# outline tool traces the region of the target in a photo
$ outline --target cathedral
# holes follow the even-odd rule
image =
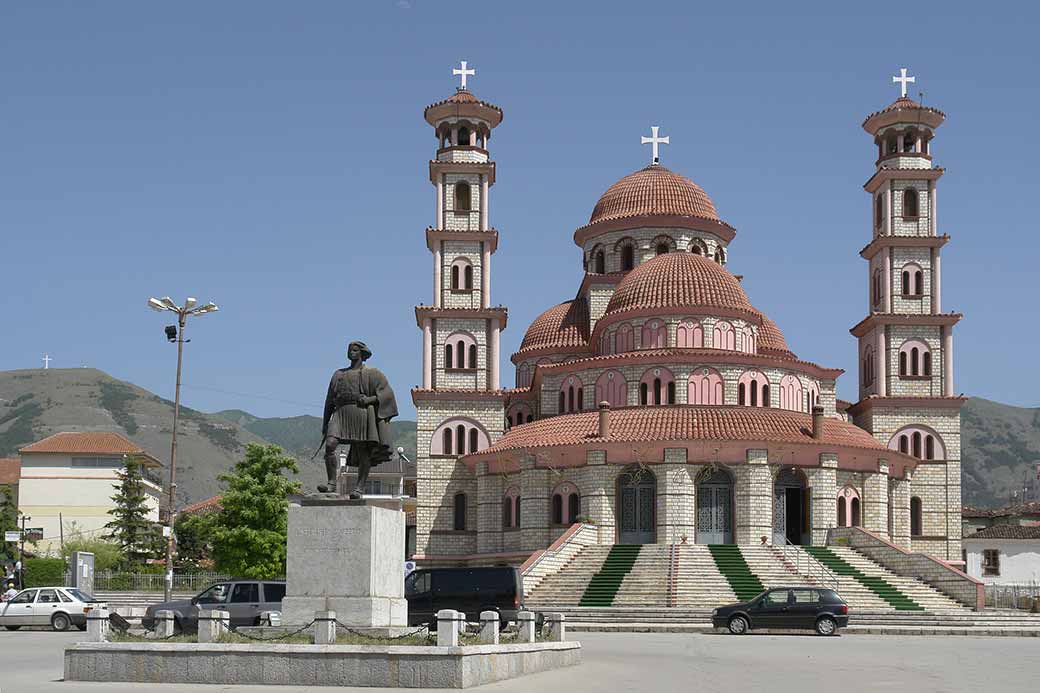
[[[572,239],[581,250],[573,297],[547,309],[529,326],[512,361],[516,387],[502,387],[500,337],[508,322],[507,308],[491,303],[491,259],[500,241],[488,209],[497,171],[489,143],[504,111],[476,96],[465,84],[474,71],[461,64],[462,88],[423,112],[438,144],[428,172],[436,193],[435,223],[426,229],[426,245],[433,258],[433,302],[414,309],[422,337],[422,385],[411,391],[418,417],[416,560],[431,565],[521,564],[532,552],[546,548],[577,521],[595,526],[600,544],[824,544],[832,527],[859,526],[904,548],[958,564],[961,557],[960,406],[953,387],[952,332],[961,315],[942,311],[940,252],[949,239],[937,229],[937,185],[945,170],[933,165],[933,138],[945,115],[906,96],[906,71],[897,79],[903,95],[861,124],[877,148],[876,164],[865,184],[871,211],[860,255],[866,262],[867,315],[850,329],[858,349],[859,397],[855,404],[836,399],[836,382],[843,370],[799,359],[776,324],[757,307],[727,266],[737,230],[723,219],[707,192],[692,180],[658,163],[659,129],[652,127],[652,164],[619,179],[602,194]]]

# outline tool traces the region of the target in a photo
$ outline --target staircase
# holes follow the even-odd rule
[[[752,599],[764,590],[763,584],[750,569],[741,552],[740,546],[732,545],[726,545],[721,544],[707,546],[719,572],[723,575],[740,601],[746,601]]]
[[[888,581],[879,573],[885,570],[874,564],[869,574],[851,564],[830,547],[818,546],[801,547],[806,552],[818,560],[839,577],[839,593],[852,605],[850,599],[854,593],[859,597],[866,596],[861,590],[855,589],[857,583],[871,592],[897,611],[925,611],[923,607]]]
[[[673,546],[674,553],[672,606],[676,608],[708,612],[719,605],[738,601],[735,593],[726,578],[719,570],[707,545],[686,545]]]
[[[579,601],[579,606],[611,606],[614,601],[623,582],[633,568],[640,554],[641,545],[625,545],[617,544],[612,546],[600,568],[590,579]]]

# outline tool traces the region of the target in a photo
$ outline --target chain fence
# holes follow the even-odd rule
[[[94,579],[94,592],[163,592],[165,588],[165,574],[159,574],[117,572],[95,572]],[[213,572],[200,572],[196,573],[174,573],[173,580],[173,592],[198,592],[215,582],[230,580],[228,576]],[[67,575],[67,584],[71,584],[71,575]]]
[[[1031,609],[1035,599],[1040,598],[1040,581],[1020,584],[990,584],[985,586],[986,598],[986,606],[992,608],[1015,609]]]

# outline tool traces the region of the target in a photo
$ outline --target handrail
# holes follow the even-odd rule
[[[791,542],[787,537],[783,536],[782,548],[785,560],[794,565],[797,573],[816,579],[838,592],[840,582],[837,576],[817,559],[810,554]],[[801,566],[803,557],[805,561],[805,571]],[[819,573],[814,575],[814,568]]]

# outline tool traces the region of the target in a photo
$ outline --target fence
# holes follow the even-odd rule
[[[97,572],[94,576],[94,588],[95,592],[116,591],[141,592],[163,592],[165,588],[165,574],[126,573],[120,572]],[[181,574],[175,573],[173,577],[173,592],[198,592],[215,582],[229,579],[226,575],[210,572]],[[72,578],[68,575],[67,580]]]
[[[985,594],[986,606],[992,608],[1019,609],[1032,609],[1033,600],[1040,597],[1040,582],[1020,584],[990,584],[985,586]]]

